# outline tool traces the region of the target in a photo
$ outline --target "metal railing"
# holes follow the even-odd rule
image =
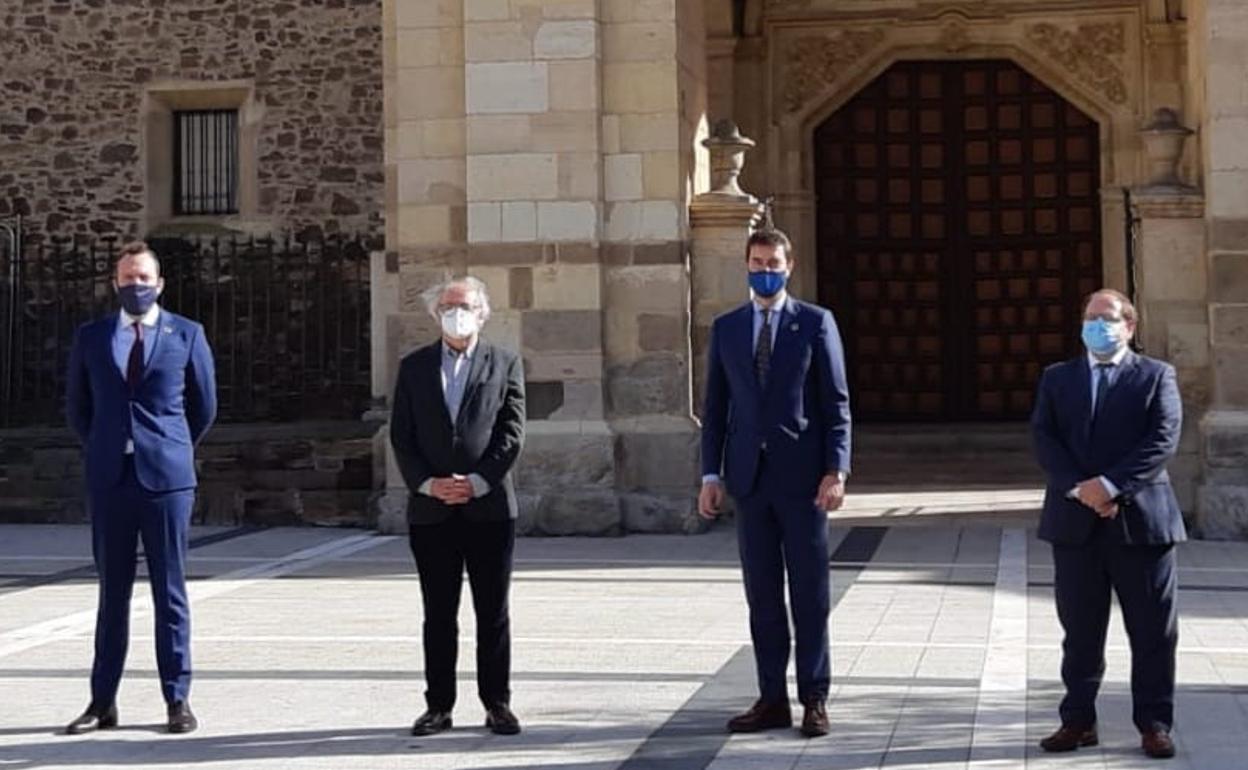
[[[292,421],[302,419],[357,418],[368,406],[370,394],[369,251],[381,246],[364,237],[329,237],[313,239],[148,239],[160,261],[166,284],[160,305],[203,324],[216,361],[221,420],[229,421]],[[86,320],[117,312],[112,283],[117,240],[30,239],[14,252],[0,297],[13,297],[4,308],[3,346],[5,398],[0,406],[0,426],[63,424],[64,374],[75,328]]]

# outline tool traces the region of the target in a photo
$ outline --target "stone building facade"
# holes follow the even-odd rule
[[[1074,352],[1080,294],[1099,284],[1130,291],[1139,300],[1143,349],[1178,366],[1187,415],[1175,477],[1183,505],[1195,527],[1207,536],[1243,536],[1248,530],[1248,170],[1242,134],[1248,118],[1248,11],[1236,0],[385,0],[384,11],[387,252],[373,263],[374,393],[386,398],[401,354],[437,334],[419,303],[419,291],[447,275],[471,271],[494,288],[494,337],[524,353],[530,389],[530,443],[520,476],[528,526],[549,532],[678,529],[688,518],[697,481],[697,390],[707,327],[715,314],[745,299],[741,244],[760,214],[757,200],[733,188],[733,155],[749,148],[726,128],[711,139],[711,125],[729,117],[754,141],[740,186],[775,198],[775,221],[796,238],[795,293],[831,305],[843,322],[859,406],[876,419],[903,422],[1021,421],[1041,365]],[[383,506],[396,523],[404,494],[394,473]]]
[[[381,0],[229,0],[221,3],[192,0],[35,0],[5,3],[0,14],[0,216],[23,213],[31,232],[142,236],[156,231],[229,229],[260,234],[311,228],[325,232],[380,232],[384,211]],[[236,110],[238,115],[238,181],[236,213],[218,216],[177,216],[173,206],[173,114],[193,110]]]

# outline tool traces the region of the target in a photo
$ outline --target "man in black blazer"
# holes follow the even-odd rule
[[[1173,366],[1135,353],[1127,347],[1136,329],[1136,312],[1129,299],[1117,291],[1103,289],[1091,295],[1084,307],[1082,338],[1088,354],[1047,368],[1040,383],[1031,423],[1037,454],[1048,480],[1038,537],[1053,544],[1056,607],[1064,631],[1062,673],[1066,693],[1060,705],[1061,728],[1040,742],[1046,752],[1068,751],[1097,743],[1095,700],[1105,669],[1104,653],[1112,589],[1118,596],[1132,652],[1133,721],[1141,734],[1143,751],[1152,758],[1169,758],[1176,752],[1169,734],[1173,723],[1177,629],[1175,544],[1187,539],[1181,513],[1165,467],[1177,450],[1181,429],[1181,401]]]
[[[406,356],[400,364],[389,435],[399,469],[410,492],[408,514],[411,547],[419,575],[425,615],[423,629],[427,710],[413,723],[412,734],[422,736],[450,729],[456,696],[457,620],[463,572],[467,570],[476,615],[478,694],[487,711],[486,726],[499,735],[519,733],[519,721],[509,707],[510,639],[508,596],[513,557],[517,503],[510,471],[523,446],[525,414],[524,384],[520,357],[481,338],[480,329],[491,313],[485,284],[469,276],[435,287],[425,294],[426,304],[442,329],[441,339]]]

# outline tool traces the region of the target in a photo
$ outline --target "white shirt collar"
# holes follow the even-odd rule
[[[1100,364],[1108,364],[1114,366],[1120,365],[1127,354],[1129,350],[1129,346],[1124,345],[1114,356],[1107,360],[1102,360],[1097,358],[1090,352],[1086,353],[1088,360],[1090,369],[1094,371],[1096,366]]]
[[[778,298],[768,309],[777,313],[783,311],[790,298],[786,291],[782,290],[779,294]],[[761,312],[765,309],[759,302],[757,297],[752,297],[752,302],[756,314]]]
[[[142,318],[129,315],[125,310],[120,311],[120,327],[125,328],[132,326],[136,321],[140,321],[145,326],[151,328],[156,326],[160,313],[160,308],[158,304],[153,304]]]
[[[463,356],[470,359],[474,354],[480,343],[480,337],[479,334],[462,354],[449,346],[443,338],[442,343],[442,347],[444,355]]]

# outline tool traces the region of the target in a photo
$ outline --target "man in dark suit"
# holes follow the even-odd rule
[[[423,643],[425,662],[427,710],[413,723],[412,735],[430,735],[450,728],[456,695],[457,621],[463,573],[467,569],[476,617],[478,694],[487,711],[486,726],[496,734],[511,735],[520,732],[520,723],[509,707],[510,639],[508,596],[512,567],[517,507],[511,470],[523,447],[525,415],[525,391],[520,357],[481,338],[480,329],[491,313],[484,283],[469,276],[434,288],[424,295],[429,309],[441,326],[441,339],[406,356],[401,363],[393,403],[390,438],[398,466],[410,493],[408,508],[410,544],[417,566],[424,606]]]
[[[73,342],[67,377],[67,417],[83,446],[94,555],[100,586],[90,704],[84,714],[67,725],[70,735],[118,725],[116,698],[128,646],[130,603],[136,571],[137,542],[142,539],[154,602],[156,649],[162,691],[167,705],[169,733],[187,733],[198,727],[188,701],[191,678],[189,605],[185,583],[186,550],[196,484],[194,448],[216,418],[214,362],[202,325],[158,307],[157,299],[165,286],[156,257],[143,242],[125,245],[115,266],[114,286],[120,299],[122,312],[80,326]]]
[[[752,301],[715,319],[710,335],[702,434],[702,487],[699,499],[700,514],[711,519],[721,512],[725,489],[735,500],[737,529],[760,694],[752,708],[729,721],[728,730],[743,733],[792,725],[786,675],[791,641],[784,594],[786,569],[796,642],[798,696],[805,709],[800,732],[809,737],[826,735],[829,729],[825,705],[830,683],[829,613],[830,597],[827,512],[841,507],[850,466],[850,409],[842,346],[835,320],[828,310],[791,298],[784,288],[793,266],[790,242],[781,231],[766,228],[751,235],[745,250]]]
[[[1037,455],[1048,479],[1038,536],[1053,545],[1057,612],[1064,631],[1062,673],[1066,693],[1060,705],[1061,728],[1040,743],[1050,753],[1097,744],[1095,700],[1105,668],[1104,653],[1112,589],[1118,596],[1132,652],[1133,721],[1141,734],[1144,753],[1155,758],[1173,757],[1175,749],[1169,734],[1173,723],[1177,629],[1175,544],[1186,539],[1184,524],[1165,466],[1177,450],[1181,427],[1181,402],[1173,366],[1135,353],[1128,346],[1136,327],[1136,312],[1128,297],[1107,288],[1091,294],[1084,307],[1082,337],[1088,354],[1047,368],[1042,377],[1031,422]]]

